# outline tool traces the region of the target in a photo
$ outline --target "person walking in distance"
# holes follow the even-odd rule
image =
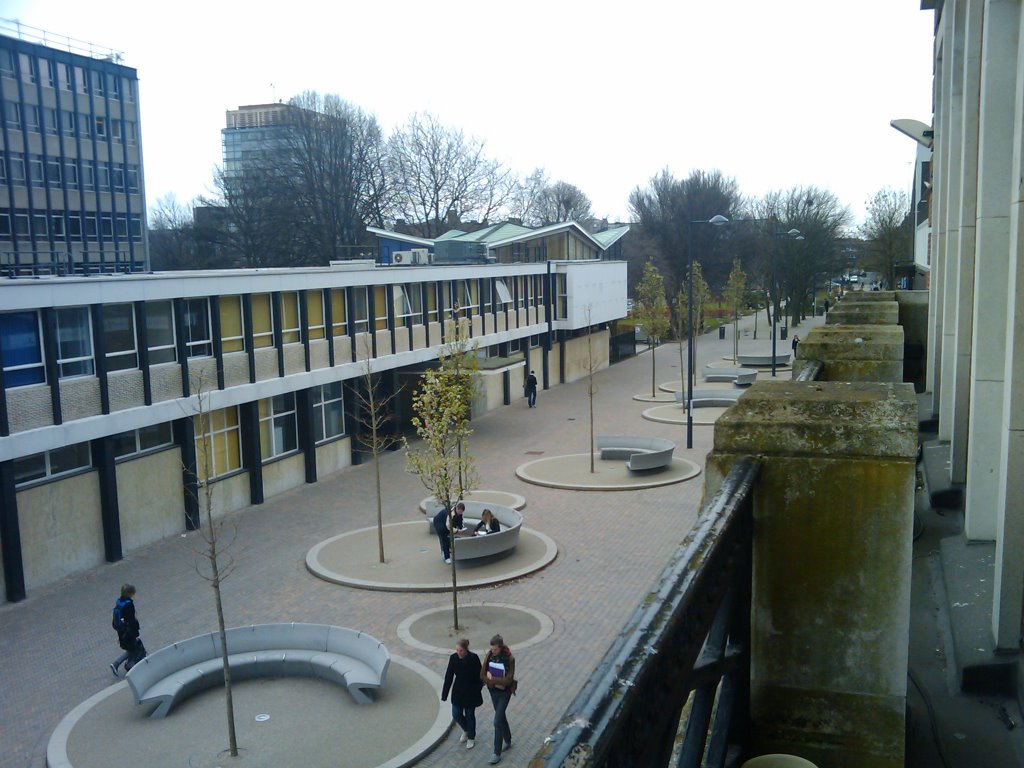
[[[794,334],[791,344],[792,348],[792,355],[794,360],[796,359],[797,351],[798,347],[800,343],[800,338],[798,334]]]
[[[483,704],[482,694],[481,663],[479,656],[469,650],[469,639],[463,638],[457,641],[454,653],[450,655],[440,699],[446,702],[450,691],[452,715],[453,719],[463,730],[459,743],[465,743],[467,749],[473,749],[475,745],[476,731],[476,722],[475,709]]]
[[[134,600],[136,589],[134,585],[126,583],[122,585],[120,597],[115,603],[113,611],[112,626],[118,634],[119,646],[124,652],[109,665],[114,676],[118,677],[118,669],[123,662],[126,673],[147,655],[147,653],[140,636],[140,625],[137,618]]]
[[[536,405],[538,381],[534,371],[532,369],[525,380],[525,392],[528,402],[528,407],[532,408]]]
[[[512,738],[506,712],[509,703],[517,688],[515,677],[515,660],[510,649],[505,645],[501,634],[495,634],[490,641],[490,648],[483,661],[481,669],[481,679],[488,688],[494,710],[494,726],[493,753],[487,763],[492,765],[500,762],[502,751],[510,749],[512,745]]]

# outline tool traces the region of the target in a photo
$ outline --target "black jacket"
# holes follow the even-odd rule
[[[477,654],[470,651],[464,658],[460,658],[457,653],[451,654],[445,676],[441,697],[441,701],[446,701],[450,691],[453,704],[460,707],[480,707],[483,703],[481,691],[483,684],[480,678],[481,662]]]
[[[119,644],[122,649],[126,650],[130,650],[134,648],[138,642],[140,634],[140,625],[137,619],[134,603],[131,598],[117,601],[121,604],[122,630],[119,633]]]

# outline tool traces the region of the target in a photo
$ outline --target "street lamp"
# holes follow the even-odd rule
[[[772,254],[772,296],[774,305],[772,308],[772,353],[771,376],[776,378],[776,329],[778,309],[781,303],[777,295],[776,274],[776,262],[774,248]],[[786,232],[775,232],[772,236],[779,239],[804,240],[802,233],[798,230],[794,228]]]

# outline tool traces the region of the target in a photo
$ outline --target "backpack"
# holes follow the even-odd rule
[[[122,601],[117,600],[113,608],[112,615],[112,628],[118,633],[119,637],[124,630],[124,619],[121,612],[123,607]]]

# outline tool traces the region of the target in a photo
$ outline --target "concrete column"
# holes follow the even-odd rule
[[[800,343],[800,358],[793,363],[793,379],[797,378],[809,360],[818,360],[824,364],[819,381],[842,381],[903,382],[904,333],[900,325],[888,325],[830,325],[813,328]]]
[[[713,495],[735,461],[744,456],[760,456],[763,465],[754,492],[754,517],[751,676],[752,747],[754,754],[779,752],[799,755],[825,768],[902,768],[904,761],[905,716],[917,418],[916,398],[910,383],[758,382],[715,424],[715,446],[706,463],[705,495]]]
[[[885,301],[873,301],[844,299],[836,308],[830,311],[826,319],[826,325],[898,325],[899,307],[895,300]]]
[[[984,23],[980,105],[978,189],[970,403],[965,501],[965,533],[968,539],[995,541],[997,528],[997,501],[1000,483],[1000,441],[992,438],[999,434],[1003,421],[1005,342],[1010,225],[1009,212],[1012,185],[1009,158],[1013,157],[1014,106],[1017,88],[1016,67],[1020,13],[1018,0],[989,0]]]
[[[955,356],[953,361],[952,426],[950,458],[952,482],[965,484],[967,463],[973,319],[975,244],[977,210],[978,136],[983,7],[985,0],[965,0],[962,111],[960,209],[956,299],[955,304]]]
[[[956,304],[959,292],[959,235],[961,199],[963,116],[964,29],[966,13],[966,0],[958,0],[952,9],[947,9],[943,16],[950,15],[952,24],[951,34],[945,38],[944,85],[947,91],[948,105],[944,122],[946,134],[942,153],[946,169],[941,196],[945,201],[942,213],[944,224],[942,350],[938,412],[938,436],[940,440],[951,441],[953,430],[953,406],[955,394],[956,356]]]
[[[997,500],[997,529],[993,621],[995,641],[998,648],[1018,649],[1021,635],[1022,600],[1024,596],[1024,564],[1020,544],[1024,539],[1024,506],[1020,501],[1024,496],[1024,400],[1021,396],[1024,387],[1024,260],[1024,126],[1024,96],[1018,87],[1015,102],[1012,166],[1012,192],[1010,214],[1010,241],[1006,324],[1005,329],[1007,351],[1004,367],[1003,423],[1000,429],[1000,482]],[[1018,84],[1024,82],[1024,52],[1020,46],[1016,55]],[[1019,42],[1024,43],[1024,34],[1018,32]]]

